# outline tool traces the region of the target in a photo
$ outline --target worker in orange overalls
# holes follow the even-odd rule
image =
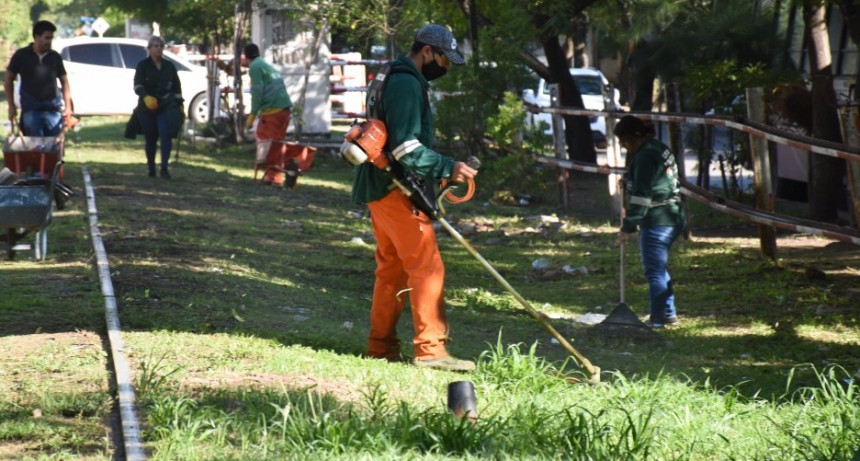
[[[245,58],[250,62],[249,69],[249,75],[251,82],[251,110],[246,122],[246,127],[250,130],[257,119],[255,134],[257,141],[272,141],[266,160],[266,168],[263,181],[275,185],[283,185],[285,180],[285,147],[284,140],[290,121],[292,102],[287,92],[281,75],[275,68],[260,57],[259,47],[253,43],[249,43],[244,49]]]
[[[475,368],[474,362],[451,357],[447,350],[448,325],[443,298],[444,267],[430,218],[416,208],[408,197],[395,186],[387,173],[367,163],[361,163],[356,169],[353,187],[353,201],[369,206],[373,231],[376,239],[376,278],[371,309],[371,322],[367,356],[395,361],[400,359],[400,342],[396,334],[396,326],[408,296],[411,304],[415,334],[413,341],[415,366],[456,371],[469,371]],[[388,136],[385,148],[407,171],[432,184],[445,179],[464,183],[478,174],[475,169],[431,149],[433,141],[433,117],[428,98],[429,82],[445,74],[451,63],[461,65],[465,63],[452,33],[445,27],[433,24],[420,29],[410,51],[393,61],[387,74],[379,72],[369,88],[367,105],[370,118],[382,120],[386,125]]]

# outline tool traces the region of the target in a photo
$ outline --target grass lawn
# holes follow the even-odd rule
[[[184,142],[170,180],[147,177],[141,141],[122,140],[122,117],[85,118],[78,143],[67,143],[65,180],[78,192],[67,208],[54,214],[46,263],[34,262],[31,252],[20,252],[18,262],[0,262],[0,459],[109,459],[117,449],[102,300],[89,239],[81,168],[90,171],[127,349],[133,366],[146,446],[153,459],[605,459],[850,459],[860,446],[860,398],[850,377],[860,368],[860,247],[803,235],[779,234],[780,260],[761,257],[754,227],[692,204],[693,240],[679,243],[670,260],[682,323],[647,342],[635,336],[608,337],[572,320],[588,313],[608,313],[619,301],[619,252],[604,177],[575,177],[572,206],[562,211],[550,192],[528,207],[496,203],[478,178],[478,196],[468,204],[448,206],[448,217],[505,278],[587,357],[604,371],[601,385],[571,384],[566,377],[577,370],[565,353],[455,239],[437,231],[447,272],[446,287],[452,354],[479,361],[478,371],[465,376],[363,359],[374,275],[374,243],[367,214],[349,201],[351,170],[328,152],[320,151],[312,170],[300,178],[297,190],[281,190],[252,182],[252,146],[215,147]],[[449,416],[445,407],[447,383],[467,379],[476,385],[480,417],[474,425]],[[645,316],[647,292],[635,245],[627,245],[625,299],[637,314]],[[410,355],[411,318],[406,312],[398,330]],[[531,263],[544,257],[555,271],[535,272]],[[565,265],[587,268],[572,275],[560,269]]]

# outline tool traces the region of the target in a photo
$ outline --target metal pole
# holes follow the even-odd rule
[[[755,193],[756,209],[768,212],[773,212],[774,206],[774,199],[769,156],[766,138],[750,135],[750,147],[754,170]],[[746,89],[747,113],[749,120],[761,123],[765,122],[763,91],[761,87]],[[774,260],[776,259],[777,248],[775,230],[772,226],[759,224],[758,228],[761,250],[765,255]]]
[[[557,113],[552,113],[553,133],[553,141],[555,157],[559,159],[566,159],[566,145],[564,137],[564,121],[562,115]],[[562,208],[569,208],[569,172],[565,169],[559,169],[559,191],[561,198]],[[550,98],[550,106],[554,108],[560,108],[559,84],[549,84]]]
[[[676,163],[679,171],[680,181],[683,185],[687,183],[687,174],[685,162],[685,156],[682,137],[682,127],[680,123],[669,123],[668,127],[669,131],[669,145],[676,158]],[[677,83],[668,83],[665,88],[667,107],[670,112],[681,113],[681,105],[679,89]],[[690,240],[692,236],[690,221],[689,205],[686,200],[686,197],[682,196],[681,203],[687,217],[688,223],[684,230],[684,238]]]
[[[860,106],[855,105],[839,109],[843,136],[845,143],[851,146],[860,146]],[[860,229],[860,163],[854,161],[846,160],[847,167],[849,188],[852,208],[853,226]]]
[[[614,128],[616,124],[614,117],[606,117],[607,158],[607,162],[610,167],[616,167],[620,168],[624,167],[620,154],[620,147],[614,134]],[[619,183],[622,179],[622,175],[617,173],[610,173],[608,176],[608,183],[609,193],[611,197],[612,216],[620,216],[622,212],[623,190]]]

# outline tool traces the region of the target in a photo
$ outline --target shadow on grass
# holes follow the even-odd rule
[[[364,352],[375,266],[368,220],[350,217],[349,171],[340,161],[322,156],[294,191],[265,187],[248,179],[252,161],[249,147],[219,150],[199,148],[188,152],[172,168],[173,180],[146,177],[142,152],[139,163],[111,163],[111,159],[89,165],[97,193],[100,227],[110,262],[123,328],[130,331],[170,330],[207,334],[252,335],[356,356]],[[819,363],[826,357],[848,365],[860,363],[857,352],[846,346],[792,334],[704,336],[686,328],[664,334],[673,344],[669,347],[647,347],[601,340],[562,326],[577,347],[596,365],[630,374],[651,375],[664,372],[727,385],[751,380],[749,394],[777,395],[783,391],[789,367],[798,363]],[[507,237],[503,245],[479,248],[526,298],[550,302],[574,315],[618,301],[617,248],[612,246],[612,235],[562,235],[551,238],[524,234]],[[790,304],[781,306],[772,299],[776,291],[819,297],[830,288],[806,284],[797,274],[765,264],[747,252],[736,252],[682,256],[683,265],[672,270],[685,303],[683,314],[700,326],[710,323],[724,328],[755,323],[771,323],[788,315],[797,324],[820,321]],[[97,282],[77,269],[53,271],[48,264],[33,268],[2,268],[20,281],[3,289],[15,291],[16,307],[0,308],[0,335],[24,334],[34,331],[67,331],[81,326],[103,331]],[[449,309],[453,355],[475,358],[495,342],[501,329],[506,343],[541,343],[539,352],[552,360],[564,360],[565,354],[536,323],[516,306],[503,309],[489,303]],[[70,163],[65,177],[79,192],[67,216],[57,216],[48,262],[70,259],[85,262],[90,256],[80,166]],[[592,253],[598,269],[591,278],[535,282],[527,270],[531,255],[546,251]],[[501,292],[496,283],[453,239],[439,238],[448,271],[448,292],[464,291],[476,287]],[[84,150],[88,141],[121,132],[121,122],[89,127],[85,124],[80,133]],[[635,254],[630,254],[630,299],[646,300]],[[408,312],[400,322],[401,338],[409,343],[412,327]],[[857,278],[848,274],[834,276],[830,282],[843,287]],[[78,276],[71,290],[53,281]],[[739,290],[737,280],[756,279],[757,283]],[[142,150],[142,137],[134,142]]]

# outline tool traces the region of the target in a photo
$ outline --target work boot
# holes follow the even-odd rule
[[[433,359],[415,359],[413,362],[415,366],[422,368],[426,368],[446,371],[463,372],[474,371],[476,367],[474,362],[467,360],[463,360],[450,356]]]
[[[161,170],[160,176],[162,177],[160,178],[170,179],[171,177],[170,172],[169,174],[168,170]]]

